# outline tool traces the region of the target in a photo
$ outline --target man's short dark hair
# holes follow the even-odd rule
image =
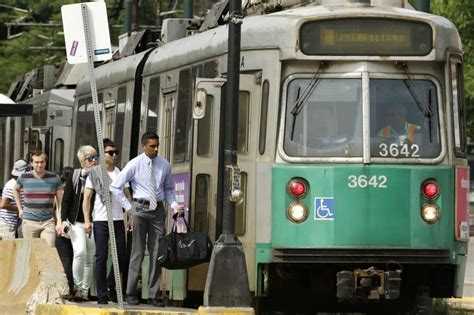
[[[48,158],[47,154],[40,150],[35,150],[35,151],[31,153],[30,160],[30,162],[33,162],[33,157],[36,156],[36,157],[44,155],[47,162]]]
[[[143,133],[141,140],[142,145],[144,145],[149,141],[147,140],[154,139],[159,140],[159,136],[154,132],[150,131]]]
[[[103,144],[104,148],[107,147],[115,147],[115,146],[114,142],[110,139],[108,138],[104,138],[103,140]]]

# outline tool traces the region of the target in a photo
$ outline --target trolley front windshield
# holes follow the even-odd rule
[[[441,153],[440,134],[440,126],[438,110],[436,86],[428,80],[390,79],[370,79],[369,84],[369,118],[363,119],[362,79],[299,78],[290,81],[287,90],[284,150],[287,155],[293,157],[314,157],[318,158],[339,157],[363,157],[363,124],[370,124],[370,153],[372,158],[405,159],[434,158]]]

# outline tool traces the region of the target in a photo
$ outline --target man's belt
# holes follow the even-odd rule
[[[150,203],[148,200],[144,199],[133,198],[133,201],[138,203],[140,207],[137,207],[137,211],[152,211],[156,209],[149,209]],[[157,201],[157,206],[156,208],[164,207],[162,201]]]

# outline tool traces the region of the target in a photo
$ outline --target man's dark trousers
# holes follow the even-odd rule
[[[108,299],[108,289],[115,289],[115,281],[112,267],[108,277],[107,276],[107,261],[109,254],[108,246],[109,240],[108,222],[104,221],[94,221],[93,224],[94,235],[96,247],[96,266],[95,270],[96,274],[97,296],[99,300],[104,300]],[[118,260],[119,258],[119,268],[122,275],[122,279],[124,279],[124,268],[126,265],[126,252],[125,229],[123,220],[114,221],[114,229],[116,241]],[[123,291],[125,293],[125,288],[122,284]],[[126,284],[126,279],[121,282]]]

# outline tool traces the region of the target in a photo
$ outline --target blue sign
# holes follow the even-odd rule
[[[334,220],[334,209],[335,211],[334,202],[334,197],[316,197],[315,200],[315,204],[314,208],[315,210],[314,219],[317,220]]]

